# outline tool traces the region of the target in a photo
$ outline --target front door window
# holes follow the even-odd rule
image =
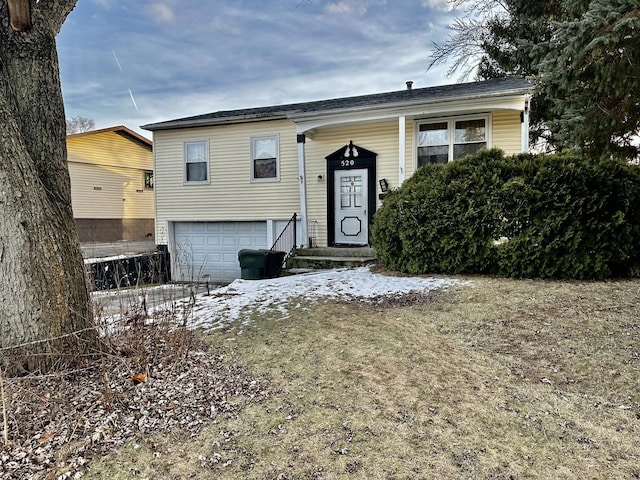
[[[362,175],[356,175],[354,176],[345,176],[341,178],[340,191],[340,203],[342,209],[355,207],[357,208],[362,207],[363,202],[362,195]]]

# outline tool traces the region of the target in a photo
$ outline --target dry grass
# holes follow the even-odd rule
[[[395,479],[443,478],[486,479],[640,479],[640,315],[638,311],[640,281],[581,283],[472,278],[473,286],[452,289],[429,299],[419,298],[372,307],[356,302],[308,304],[297,309],[288,320],[261,319],[238,336],[235,329],[210,335],[211,341],[224,345],[256,374],[267,374],[280,389],[262,403],[249,405],[236,419],[221,419],[193,439],[177,432],[164,438],[144,439],[93,464],[87,478],[139,478],[162,479],[193,478],[310,479],[314,478]]]

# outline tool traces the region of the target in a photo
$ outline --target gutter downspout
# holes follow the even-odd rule
[[[406,176],[406,117],[403,115],[399,117],[399,148],[398,157],[399,161],[398,168],[398,188],[404,183]]]
[[[300,209],[300,237],[302,240],[301,248],[306,248],[309,246],[308,231],[307,197],[306,186],[306,173],[305,150],[305,145],[306,137],[304,133],[298,133],[297,136],[298,158],[299,175]]]
[[[521,128],[521,153],[529,153],[529,121],[530,99],[530,95],[526,93],[524,101],[524,109],[521,113],[522,117]]]

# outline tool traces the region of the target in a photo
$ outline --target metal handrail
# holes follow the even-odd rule
[[[296,247],[297,235],[297,215],[295,212],[274,243],[270,250],[271,251],[280,251],[285,252],[285,260],[288,258]]]

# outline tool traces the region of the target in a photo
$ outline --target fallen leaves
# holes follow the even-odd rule
[[[0,447],[0,478],[80,478],[89,461],[96,455],[102,455],[140,436],[179,429],[193,436],[217,416],[235,417],[246,403],[258,401],[268,396],[269,385],[266,380],[254,377],[231,358],[214,351],[201,342],[186,354],[176,355],[171,333],[167,331],[166,336],[154,334],[145,339],[144,349],[154,354],[147,371],[140,367],[139,357],[106,356],[79,374],[73,371],[67,374],[5,379],[5,393],[8,399],[8,423],[5,433],[11,442]],[[147,441],[152,449],[156,442],[151,435]],[[153,372],[153,383],[147,372]]]
[[[147,375],[145,372],[141,372],[136,374],[132,376],[132,380],[134,384],[142,383],[146,383],[147,381]]]

